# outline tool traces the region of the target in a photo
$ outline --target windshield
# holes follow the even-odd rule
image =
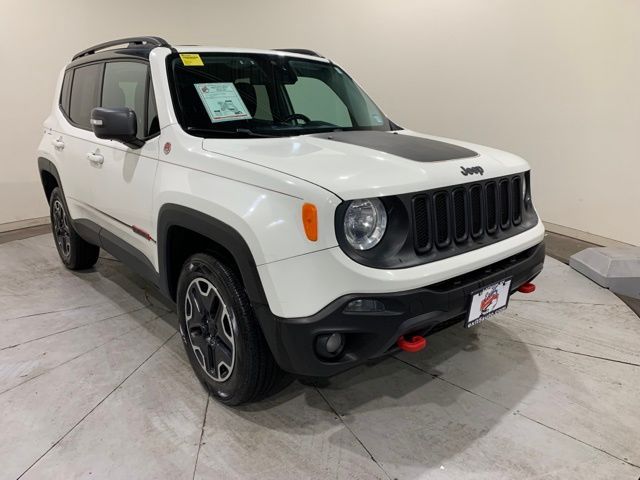
[[[200,53],[184,55],[175,54],[169,57],[168,66],[174,106],[179,121],[183,128],[192,135],[208,137],[253,136],[285,136],[341,130],[390,130],[390,123],[372,101],[343,70],[331,63],[275,54]]]

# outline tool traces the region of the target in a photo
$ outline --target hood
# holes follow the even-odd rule
[[[272,138],[252,138],[240,141],[224,139],[203,139],[204,150],[260,165],[302,179],[320,186],[346,200],[363,197],[392,195],[470,182],[520,172],[528,168],[528,164],[517,156],[478,145],[419,134],[404,130],[399,132],[359,131]],[[474,167],[482,167],[472,170],[474,174],[462,171]]]

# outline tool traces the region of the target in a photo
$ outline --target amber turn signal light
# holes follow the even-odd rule
[[[305,203],[302,208],[302,219],[306,236],[311,241],[317,241],[318,237],[318,229],[317,210],[316,206],[310,203]]]

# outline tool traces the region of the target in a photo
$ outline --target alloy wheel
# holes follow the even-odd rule
[[[209,280],[199,277],[190,282],[186,292],[185,301],[186,336],[198,362],[207,375],[217,382],[224,382],[231,376],[235,362],[235,337],[232,323],[233,313],[227,306],[218,291]]]
[[[69,257],[71,248],[70,237],[70,230],[66,213],[64,208],[60,200],[56,199],[53,204],[53,228],[55,239],[63,256],[67,259]]]

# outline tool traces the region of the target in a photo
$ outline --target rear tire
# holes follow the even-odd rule
[[[98,258],[100,249],[96,246],[87,242],[79,236],[73,227],[63,196],[62,192],[59,187],[53,189],[50,198],[50,216],[53,235],[57,250],[62,261],[66,267],[72,270],[78,270],[90,268],[95,264]]]
[[[209,254],[196,254],[189,258],[182,268],[177,289],[177,305],[180,331],[188,358],[197,376],[214,398],[227,405],[236,405],[261,399],[273,390],[282,374],[272,355],[258,323],[240,278],[233,270]]]

